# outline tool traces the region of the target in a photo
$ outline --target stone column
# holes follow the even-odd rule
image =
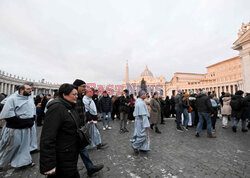
[[[7,85],[7,92],[9,96],[10,94],[10,93],[11,87],[10,89],[11,84],[9,82]]]
[[[5,83],[4,92],[5,94],[9,94],[7,92],[7,83]]]
[[[15,91],[15,85],[13,83],[12,88],[12,93],[16,92]]]
[[[0,88],[1,86],[0,91],[2,94],[3,92],[3,83],[2,81]]]

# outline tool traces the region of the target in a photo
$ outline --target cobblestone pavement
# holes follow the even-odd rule
[[[151,151],[147,153],[134,154],[129,141],[132,137],[134,126],[133,122],[129,122],[128,127],[130,133],[122,134],[119,133],[119,120],[111,121],[113,129],[104,131],[102,129],[102,124],[98,122],[102,136],[103,143],[108,143],[109,147],[101,150],[90,150],[89,154],[94,163],[101,163],[105,165],[104,169],[92,177],[101,178],[105,178],[109,177],[116,178],[128,177],[139,178],[173,177],[177,178],[188,177],[206,178],[223,177],[227,178],[230,177],[250,177],[250,133],[243,133],[239,130],[237,133],[233,133],[231,128],[225,129],[221,129],[221,120],[218,120],[217,125],[216,139],[211,139],[206,137],[206,131],[202,131],[201,137],[197,138],[194,135],[194,127],[183,133],[178,133],[175,129],[175,124],[174,119],[166,119],[166,124],[158,126],[163,134],[157,134],[151,130]],[[1,173],[0,177],[21,178],[36,178],[45,177],[39,173],[39,154],[37,153],[32,155],[36,166],[25,170],[18,170],[10,169],[6,172]],[[80,158],[77,166],[82,177],[87,177],[86,170]],[[40,133],[40,127],[37,132]]]

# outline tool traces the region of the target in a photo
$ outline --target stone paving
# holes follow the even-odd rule
[[[103,142],[110,146],[105,149],[89,151],[90,156],[94,163],[101,163],[105,165],[104,169],[92,177],[101,178],[125,178],[129,177],[136,178],[170,178],[195,177],[199,178],[230,177],[250,177],[250,133],[243,133],[239,130],[237,133],[233,133],[231,128],[225,129],[221,129],[221,120],[218,120],[216,133],[217,138],[213,139],[207,138],[205,129],[201,132],[201,137],[197,138],[194,135],[194,128],[190,128],[189,130],[182,133],[177,132],[175,128],[175,123],[173,118],[168,118],[165,125],[160,125],[159,128],[163,134],[157,134],[150,130],[151,138],[151,151],[147,153],[142,152],[138,155],[134,154],[129,141],[133,135],[134,125],[133,121],[128,123],[129,133],[119,134],[119,120],[111,121],[112,130],[102,131],[102,123],[98,123],[102,136]],[[0,173],[0,177],[19,178],[41,178],[46,177],[39,173],[39,154],[37,153],[32,155],[37,166],[23,170],[18,170],[10,169],[6,172]],[[80,158],[77,166],[82,177],[88,177],[84,166]],[[40,133],[40,127],[37,132]]]

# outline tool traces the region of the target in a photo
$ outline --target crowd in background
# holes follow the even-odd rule
[[[78,154],[80,155],[89,175],[91,175],[103,168],[103,165],[94,165],[89,157],[88,152],[89,149],[101,149],[106,148],[101,138],[101,135],[97,126],[98,121],[102,122],[103,130],[112,130],[111,120],[119,120],[120,124],[119,133],[124,134],[130,130],[127,127],[128,122],[134,122],[135,128],[132,144],[135,152],[139,150],[149,151],[149,129],[160,135],[163,131],[159,130],[159,125],[167,122],[166,118],[175,118],[177,132],[189,131],[190,127],[195,127],[195,136],[200,138],[202,130],[207,129],[207,138],[216,138],[216,124],[220,118],[223,130],[231,126],[233,132],[238,132],[238,124],[241,120],[241,132],[247,132],[250,127],[250,94],[239,90],[234,95],[222,92],[219,99],[214,92],[209,92],[200,89],[197,93],[186,93],[179,89],[176,96],[168,96],[164,99],[158,92],[154,92],[151,97],[144,91],[140,91],[137,96],[130,94],[126,88],[120,96],[114,95],[110,97],[107,91],[100,93],[97,89],[87,88],[86,83],[81,80],[77,79],[71,84],[64,84],[60,86],[59,90],[55,90],[53,95],[40,93],[36,96],[32,96],[34,87],[32,83],[27,83],[19,87],[15,93],[9,96],[0,93],[0,111],[2,111],[0,115],[1,124],[2,128],[0,146],[0,170],[10,163],[12,167],[35,166],[30,155],[34,150],[38,150],[36,138],[36,126],[42,127],[41,141],[40,146],[40,172],[51,177],[59,177],[65,175],[68,177],[79,177],[77,166]],[[87,131],[81,131],[90,137],[91,142],[88,141],[87,137],[81,138],[79,130],[83,128],[87,128]],[[9,147],[10,152],[5,151],[4,147]],[[2,123],[4,119],[6,123]],[[13,131],[14,135],[10,135]],[[231,125],[228,123],[232,121]]]

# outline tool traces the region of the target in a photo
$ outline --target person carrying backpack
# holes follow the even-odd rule
[[[240,119],[241,119],[242,123],[242,132],[247,132],[248,130],[246,128],[246,122],[247,114],[248,104],[246,100],[243,97],[244,92],[240,90],[236,92],[234,96],[233,95],[230,104],[232,108],[232,118],[234,118],[233,128],[232,126],[232,128],[233,132],[237,132],[237,125]]]

